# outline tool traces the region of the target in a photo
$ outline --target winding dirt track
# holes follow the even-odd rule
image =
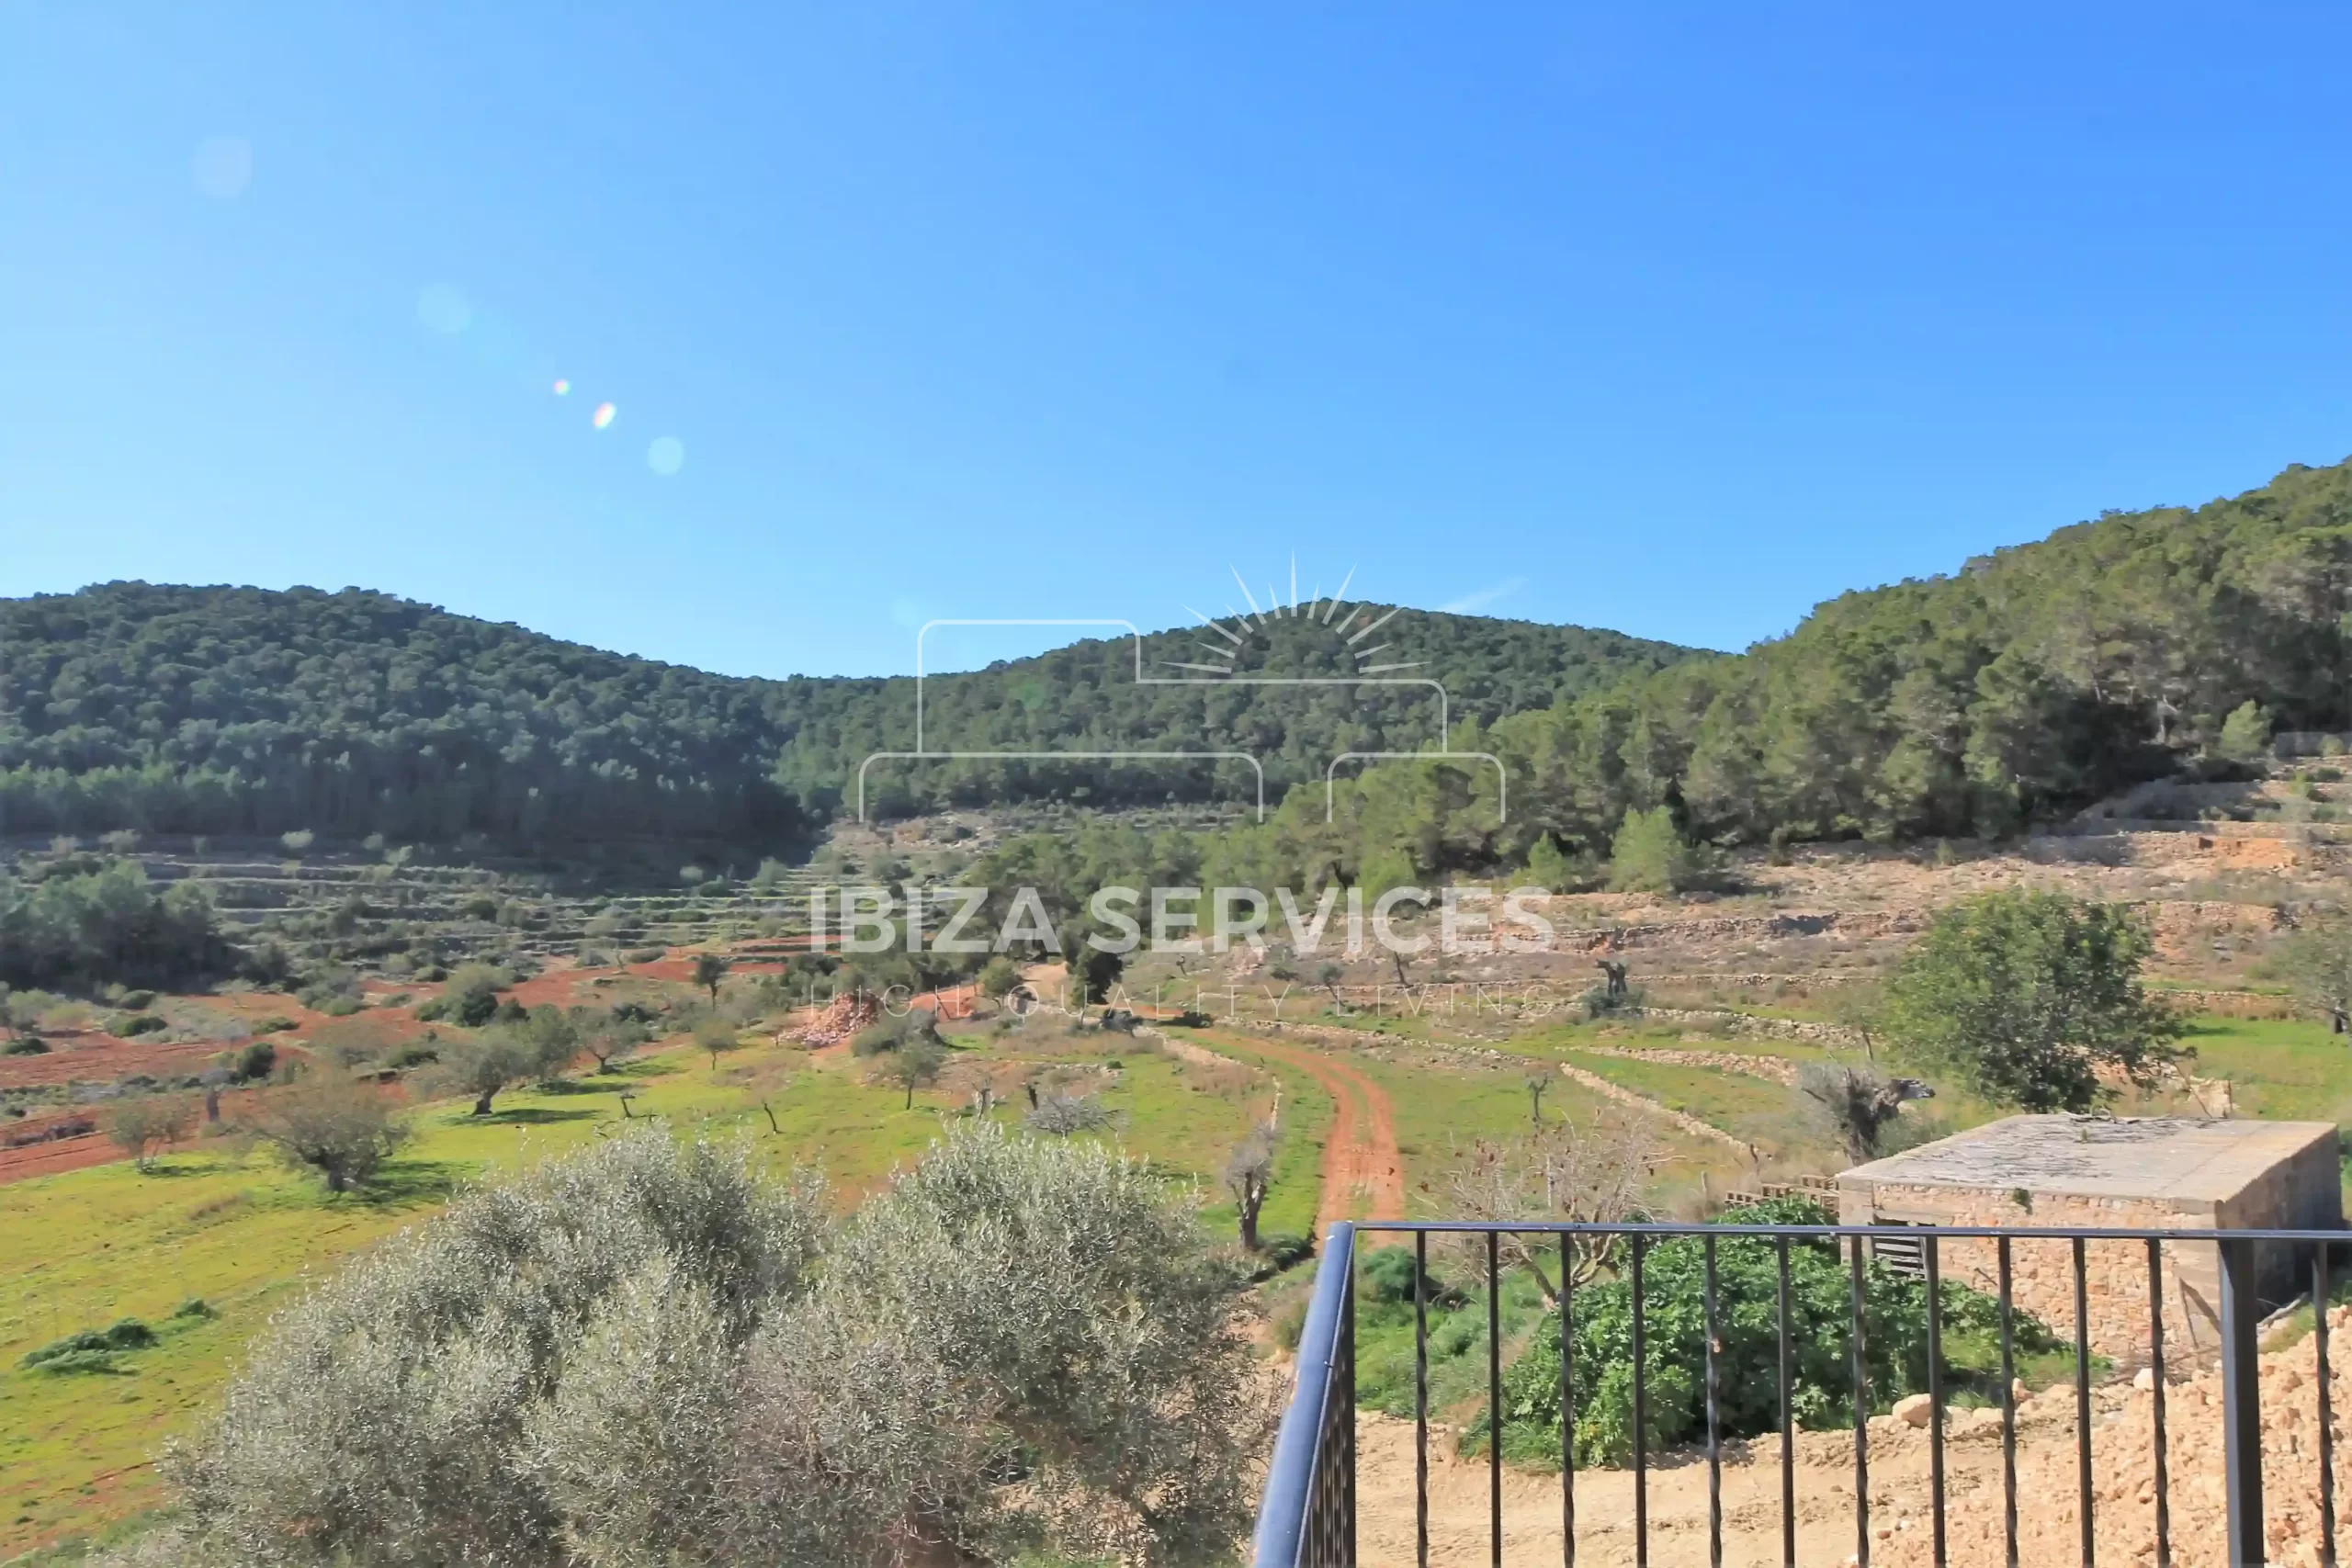
[[[1335,1118],[1324,1149],[1317,1224],[1318,1234],[1335,1221],[1352,1218],[1404,1219],[1406,1197],[1392,1104],[1385,1089],[1351,1064],[1322,1051],[1258,1036],[1218,1032],[1206,1036],[1221,1049],[1261,1057],[1305,1072],[1333,1098]]]

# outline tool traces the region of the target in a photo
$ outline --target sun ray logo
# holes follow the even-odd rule
[[[1327,821],[1335,814],[1337,777],[1341,768],[1374,761],[1476,761],[1494,768],[1498,821],[1508,822],[1508,773],[1499,758],[1487,751],[1456,751],[1452,745],[1451,699],[1443,682],[1419,671],[1427,660],[1386,659],[1394,642],[1375,638],[1405,608],[1347,598],[1356,572],[1352,567],[1328,600],[1317,586],[1302,600],[1293,555],[1287,600],[1270,585],[1263,606],[1237,568],[1229,568],[1248,610],[1227,606],[1225,619],[1214,619],[1187,605],[1186,610],[1221,640],[1197,644],[1208,659],[1146,660],[1146,633],[1124,617],[951,617],[928,620],[916,630],[912,750],[876,750],[859,767],[855,781],[856,819],[866,820],[868,772],[880,762],[1100,761],[1127,764],[1229,763],[1247,768],[1255,784],[1255,814],[1261,823],[1268,813],[1264,761],[1253,752],[1217,749],[939,750],[926,733],[925,642],[933,629],[956,626],[1117,627],[1131,640],[1136,684],[1160,686],[1221,684],[1306,687],[1364,685],[1426,688],[1434,698],[1434,746],[1425,741],[1416,750],[1348,750],[1329,759],[1325,771]],[[1353,666],[1353,673],[1275,674],[1247,667],[1242,660],[1255,640],[1266,637],[1289,621],[1327,628]],[[1172,670],[1174,674],[1148,673],[1148,669]]]
[[[1164,667],[1202,674],[1230,677],[1238,673],[1253,633],[1263,634],[1280,621],[1290,620],[1329,627],[1353,662],[1360,676],[1374,676],[1421,668],[1423,660],[1373,661],[1394,649],[1392,642],[1367,643],[1404,609],[1395,605],[1375,615],[1376,605],[1346,599],[1356,570],[1351,567],[1336,592],[1326,600],[1317,584],[1303,603],[1299,594],[1296,558],[1292,557],[1287,601],[1270,584],[1263,607],[1236,566],[1228,569],[1248,609],[1238,611],[1228,602],[1222,618],[1208,616],[1189,604],[1182,606],[1220,641],[1196,643],[1205,660],[1161,660]]]

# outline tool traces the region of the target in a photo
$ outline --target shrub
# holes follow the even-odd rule
[[[84,1330],[38,1348],[20,1358],[19,1364],[27,1369],[59,1373],[115,1371],[115,1359],[119,1353],[153,1347],[157,1337],[153,1330],[140,1319],[125,1317],[105,1329]]]
[[[239,1082],[253,1082],[267,1079],[275,1070],[278,1059],[276,1046],[266,1041],[254,1041],[238,1053],[231,1067],[232,1078]]]
[[[27,1034],[16,1037],[0,1045],[0,1055],[27,1055],[49,1054],[51,1048],[47,1043],[35,1035]]]
[[[992,999],[1001,1000],[1022,984],[1019,969],[1007,956],[998,954],[991,957],[983,964],[977,976],[977,983],[981,994]]]
[[[1410,1303],[1414,1299],[1417,1269],[1414,1250],[1407,1246],[1392,1246],[1373,1250],[1364,1257],[1360,1267],[1361,1288],[1368,1299],[1376,1302]],[[1424,1269],[1419,1271],[1425,1282],[1425,1299],[1433,1302],[1448,1299],[1450,1294],[1432,1274]]]
[[[2252,762],[2267,758],[2271,750],[2272,716],[2256,702],[2249,700],[2227,715],[2221,730],[2217,750],[2222,756],[2234,761]]]
[[[1096,1095],[1047,1094],[1024,1116],[1023,1125],[1028,1131],[1063,1137],[1107,1126],[1112,1119],[1111,1113]]]
[[[469,1028],[483,1027],[497,1015],[500,1006],[498,992],[512,983],[511,976],[500,970],[484,964],[465,964],[450,975],[435,1015]],[[425,1011],[420,1008],[417,1016],[424,1019]]]
[[[1647,1250],[1644,1276],[1648,1441],[1653,1452],[1705,1430],[1703,1241],[1694,1236],[1658,1242]],[[1775,1244],[1768,1238],[1725,1236],[1717,1241],[1719,1418],[1725,1436],[1754,1436],[1774,1429],[1778,1422],[1778,1282]],[[1799,1425],[1816,1427],[1851,1424],[1850,1265],[1832,1241],[1799,1240],[1790,1245],[1793,1409]],[[1577,1463],[1617,1464],[1630,1460],[1633,1438],[1632,1295],[1629,1269],[1576,1292],[1573,1297]],[[1882,1404],[1925,1386],[1927,1375],[1925,1282],[1892,1272],[1873,1260],[1866,1265],[1867,1371],[1871,1393]],[[1556,1312],[1548,1314],[1505,1379],[1505,1451],[1528,1458],[1560,1458],[1559,1334]],[[1947,1280],[1942,1301],[1948,1388],[1960,1393],[1983,1374],[1951,1365],[1961,1343],[1997,1328],[1998,1304],[1983,1293]],[[1723,1214],[1724,1224],[1826,1224],[1834,1217],[1806,1199],[1781,1199]],[[2031,1354],[2056,1348],[2059,1341],[2037,1321],[2020,1313],[2014,1326],[2018,1347]]]

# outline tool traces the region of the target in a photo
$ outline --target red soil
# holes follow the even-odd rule
[[[1275,1060],[1307,1073],[1333,1098],[1336,1114],[1324,1151],[1317,1226],[1319,1232],[1335,1221],[1355,1217],[1360,1194],[1369,1201],[1368,1219],[1404,1219],[1406,1198],[1392,1103],[1384,1089],[1355,1066],[1319,1050],[1254,1036],[1217,1035],[1216,1043]]]

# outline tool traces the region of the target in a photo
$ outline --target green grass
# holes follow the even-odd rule
[[[1428,1314],[1429,1406],[1431,1419],[1460,1428],[1459,1452],[1472,1452],[1486,1410],[1487,1393],[1487,1308],[1482,1263],[1438,1246],[1433,1239],[1429,1263],[1433,1297]],[[1412,1302],[1379,1300],[1359,1279],[1357,1317],[1357,1397],[1361,1405],[1395,1416],[1410,1417],[1415,1410],[1416,1348]],[[1504,1368],[1513,1364],[1544,1318],[1545,1307],[1534,1280],[1522,1269],[1502,1274],[1497,1307]]]
[[[2198,1075],[2230,1080],[2238,1112],[2272,1119],[2341,1122],[2352,1116],[2352,1054],[2344,1036],[2333,1036],[2324,1023],[2291,1021],[2238,1019],[2205,1015],[2194,1020],[2183,1043],[2195,1048],[2199,1056],[2193,1069]]]
[[[920,1153],[955,1107],[944,1091],[921,1092],[909,1111],[899,1090],[864,1082],[865,1065],[757,1044],[725,1056],[716,1073],[690,1048],[654,1054],[615,1074],[500,1096],[497,1115],[475,1120],[459,1101],[420,1108],[419,1135],[370,1194],[329,1198],[315,1181],[217,1142],[169,1156],[147,1176],[122,1163],[0,1187],[0,1558],[62,1539],[92,1534],[161,1500],[149,1461],[161,1440],[207,1410],[267,1315],[352,1252],[433,1213],[462,1182],[577,1146],[620,1119],[619,1088],[636,1090],[629,1110],[683,1129],[751,1134],[775,1166],[820,1165],[849,1201]],[[1065,1063],[1122,1063],[1117,1078],[1099,1089],[1117,1125],[1105,1134],[1174,1179],[1198,1182],[1204,1224],[1227,1235],[1234,1220],[1219,1182],[1226,1155],[1264,1107],[1262,1098],[1212,1087],[1180,1061],[1111,1037],[1035,1027],[997,1036],[967,1032],[955,1043],[999,1055]],[[1754,1052],[1801,1059],[1821,1053],[1797,1043],[1730,1038],[1684,1043],[1680,1029],[1554,1021],[1523,1032],[1497,1048],[1531,1058],[1565,1061],[1769,1148],[1785,1134],[1791,1091],[1742,1075],[1592,1055],[1593,1044]],[[1515,1136],[1528,1128],[1528,1098],[1516,1066],[1398,1065],[1357,1054],[1347,1058],[1390,1096],[1413,1213],[1442,1213],[1444,1177],[1471,1138]],[[2352,1108],[2352,1051],[2315,1023],[2201,1017],[2189,1033],[2200,1074],[2232,1080],[2241,1114],[2335,1121]],[[1283,1134],[1262,1228],[1269,1234],[1311,1230],[1334,1105],[1308,1075],[1255,1052],[1250,1036],[1207,1032],[1203,1041],[1281,1079]],[[220,1315],[178,1325],[153,1348],[119,1356],[123,1375],[34,1373],[17,1365],[28,1349],[130,1315],[160,1325],[187,1297],[204,1297]],[[1718,1145],[1671,1134],[1662,1201],[1709,1174],[1718,1192],[1742,1172],[1738,1156]],[[1545,1119],[1594,1115],[1598,1098],[1565,1081],[1545,1095]],[[1951,1092],[1933,1103],[1936,1122],[1956,1130],[2000,1112]],[[1483,1379],[1483,1308],[1445,1354]],[[1363,1355],[1385,1367],[1393,1325],[1366,1319]],[[1507,1337],[1527,1307],[1507,1289]],[[994,1114],[1015,1122],[1026,1107],[1015,1100]],[[777,1121],[774,1134],[757,1103],[764,1096]],[[1379,1374],[1366,1397],[1393,1393]]]
[[[474,1119],[464,1101],[430,1104],[413,1113],[419,1134],[368,1194],[330,1197],[316,1181],[218,1140],[162,1159],[149,1175],[124,1162],[0,1187],[0,1558],[95,1530],[162,1500],[150,1461],[165,1436],[187,1428],[213,1404],[253,1336],[312,1278],[369,1244],[433,1214],[462,1182],[578,1146],[620,1121],[619,1088],[633,1088],[632,1114],[664,1118],[676,1130],[749,1134],[777,1168],[806,1163],[823,1168],[847,1201],[878,1184],[937,1137],[949,1096],[920,1092],[908,1111],[900,1090],[863,1082],[863,1063],[812,1065],[800,1052],[762,1045],[728,1055],[716,1074],[690,1047],[637,1060],[622,1073],[499,1096],[496,1115]],[[1094,1038],[1057,1060],[1121,1060],[1119,1077],[1101,1091],[1119,1123],[1106,1136],[1213,1199],[1227,1151],[1247,1132],[1249,1107],[1189,1087],[1179,1062]],[[187,1297],[203,1297],[219,1314],[177,1327],[153,1348],[119,1355],[120,1374],[34,1372],[17,1364],[28,1349],[130,1315],[160,1325]],[[1287,1092],[1285,1119],[1295,1127],[1269,1228],[1308,1228],[1328,1102],[1310,1091]],[[774,1134],[756,1101],[764,1096],[777,1121]],[[1011,1122],[1026,1107],[1005,1106],[996,1115]]]
[[[1806,1136],[1792,1089],[1762,1078],[1706,1067],[1645,1061],[1584,1052],[1569,1052],[1565,1058],[1569,1064],[1707,1123],[1772,1154],[1786,1153]]]

